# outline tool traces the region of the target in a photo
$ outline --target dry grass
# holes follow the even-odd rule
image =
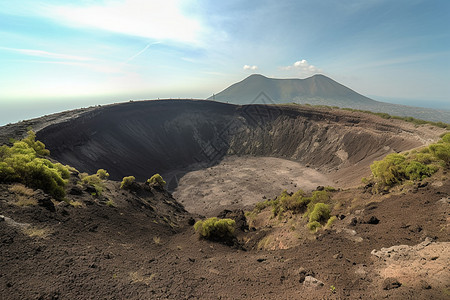
[[[34,190],[31,189],[26,187],[22,184],[13,184],[9,189],[9,191],[14,193],[20,195],[31,197],[34,196]]]
[[[84,206],[83,205],[80,201],[70,201],[69,204],[74,207],[76,208],[80,208]]]
[[[130,275],[132,283],[136,283],[141,282],[147,285],[149,285],[156,275],[155,273],[149,275],[147,274],[144,275],[142,274],[138,271],[134,272],[130,272]]]
[[[34,206],[38,204],[37,200],[34,197],[35,193],[33,189],[28,188],[21,184],[13,184],[9,189],[9,191],[15,194],[17,199],[18,200],[14,203],[18,206]]]
[[[14,203],[18,206],[34,206],[38,204],[37,200],[36,199],[21,195],[18,195],[16,196],[18,200]]]
[[[161,238],[159,237],[155,237],[157,236],[153,237],[153,240],[155,244],[160,245],[161,241]]]
[[[30,237],[34,237],[45,238],[50,234],[50,230],[46,228],[38,228],[30,226],[26,226],[28,227],[23,228],[23,233]]]
[[[257,248],[260,250],[268,250],[270,246],[270,245],[273,241],[273,238],[270,236],[266,236],[258,242]]]

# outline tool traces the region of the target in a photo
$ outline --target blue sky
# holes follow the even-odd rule
[[[254,73],[280,78],[305,78],[318,73],[324,74],[364,95],[380,100],[412,105],[450,109],[450,0],[310,0],[284,1],[276,0],[218,1],[88,0],[70,1],[0,0],[0,125],[65,109],[137,99],[147,99],[172,97],[205,98]]]

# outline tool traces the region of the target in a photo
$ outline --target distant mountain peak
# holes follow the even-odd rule
[[[393,104],[376,101],[362,95],[327,76],[322,74],[316,74],[310,77],[302,79],[297,78],[283,79],[267,77],[261,74],[252,74],[242,80],[232,85],[208,99],[237,104],[268,103],[276,104],[287,103],[291,103],[336,106],[343,108],[349,108],[363,110],[369,110],[375,112],[381,112],[401,116],[410,116],[425,120],[449,122],[449,113],[428,109],[397,105]],[[265,100],[259,99],[261,94],[265,95]]]
[[[375,102],[340,84],[328,77],[322,74],[316,74],[310,77],[303,79],[295,78],[285,79],[269,78],[261,74],[252,74],[241,81],[232,85],[214,96],[216,100],[229,102],[239,104],[245,104],[254,103],[258,95],[263,92],[275,103],[284,103],[291,102],[304,103],[305,101],[336,100],[343,101],[347,104],[357,102]]]

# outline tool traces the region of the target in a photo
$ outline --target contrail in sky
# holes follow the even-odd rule
[[[123,62],[125,64],[129,62],[137,57],[147,50],[151,45],[159,44],[162,42],[156,42],[149,44],[146,46],[141,50]]]

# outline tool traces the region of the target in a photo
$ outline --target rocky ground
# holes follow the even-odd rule
[[[39,190],[34,191],[19,185],[0,184],[0,299],[385,299],[448,299],[450,295],[449,247],[450,239],[450,182],[447,169],[424,181],[395,188],[390,193],[372,194],[360,184],[361,177],[368,175],[370,162],[389,154],[434,142],[443,130],[426,125],[419,127],[396,120],[384,120],[371,115],[335,110],[285,106],[285,113],[271,121],[269,129],[254,120],[262,111],[251,112],[246,108],[194,100],[194,112],[185,115],[189,100],[175,103],[155,102],[158,109],[153,112],[148,103],[119,105],[86,111],[75,111],[0,127],[0,144],[7,143],[10,137],[22,138],[29,126],[37,130],[48,127],[47,137],[66,159],[81,153],[85,164],[96,170],[104,159],[112,168],[130,175],[141,173],[143,178],[152,174],[142,163],[144,154],[149,166],[165,165],[166,169],[177,174],[174,197],[167,191],[141,184],[130,191],[121,189],[119,181],[105,180],[102,196],[92,196],[92,187],[80,186],[75,170],[66,189],[66,201],[58,203]],[[329,184],[339,189],[331,194],[335,209],[331,213],[339,218],[331,228],[311,234],[302,215],[287,215],[283,218],[273,218],[270,209],[246,217],[243,211],[264,198],[272,198],[284,189],[292,192],[299,188],[310,190]],[[217,214],[236,219],[237,241],[232,246],[200,239],[192,225],[196,220]],[[248,118],[225,147],[230,147],[218,161],[189,169],[188,158],[198,162],[195,156],[225,125]],[[128,164],[108,155],[126,153],[134,149],[139,149]],[[164,126],[154,127],[164,121],[163,112],[175,117]],[[156,119],[136,119],[136,111],[149,114]],[[125,111],[131,115],[119,124],[116,115]],[[146,134],[159,144],[140,142]],[[168,160],[160,159],[170,151],[174,155]],[[207,122],[199,122],[199,116],[207,116]],[[215,124],[215,118],[226,122]],[[157,153],[152,157],[147,150]],[[317,164],[307,167],[309,161]]]
[[[176,199],[185,206],[188,211],[209,216],[215,216],[225,209],[247,209],[251,210],[256,203],[269,198],[275,198],[284,188],[289,192],[295,192],[301,188],[307,191],[315,190],[317,186],[333,185],[334,182],[325,175],[310,167],[306,167],[296,162],[272,157],[246,157],[228,156],[217,165],[207,168],[189,172],[179,179],[173,194]]]
[[[335,192],[332,198],[342,202],[342,207],[334,212],[341,217],[332,229],[312,234],[300,228],[286,235],[286,223],[280,222],[261,224],[249,230],[237,230],[241,246],[229,246],[199,239],[192,226],[192,218],[200,218],[187,212],[167,193],[158,190],[130,192],[118,189],[118,183],[108,182],[103,198],[95,198],[85,191],[69,190],[68,198],[75,204],[59,203],[53,208],[44,201],[41,193],[34,194],[40,204],[26,207],[17,206],[17,191],[9,185],[0,185],[0,207],[2,214],[0,225],[0,288],[2,299],[233,299],[448,299],[449,287],[449,247],[450,181],[437,180],[435,184],[377,197],[358,189]],[[271,234],[275,239],[272,244],[261,247],[260,241]],[[243,226],[241,213],[233,215]],[[114,206],[105,205],[107,199],[114,199]],[[350,194],[359,200],[346,202]],[[289,242],[295,233],[297,242]]]

